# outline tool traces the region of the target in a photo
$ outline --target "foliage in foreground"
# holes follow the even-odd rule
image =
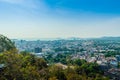
[[[0,52],[2,52],[15,48],[15,46],[13,42],[11,40],[4,36],[0,34]]]
[[[44,59],[40,58],[39,58],[31,54],[23,52],[22,53],[18,53],[18,52],[15,48],[14,50],[8,51],[5,52],[0,54],[0,64],[4,64],[5,66],[1,69],[0,70],[0,80],[107,80],[109,79],[104,76],[103,76],[101,71],[99,69],[97,64],[90,63],[84,62],[86,61],[76,60],[71,63],[75,63],[71,66],[67,66],[66,68],[63,68],[63,66],[58,66],[54,64],[52,65],[47,65],[46,61]]]

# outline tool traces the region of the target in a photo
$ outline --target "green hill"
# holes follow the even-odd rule
[[[2,52],[15,48],[14,44],[11,40],[6,37],[2,35],[0,35],[0,52]]]

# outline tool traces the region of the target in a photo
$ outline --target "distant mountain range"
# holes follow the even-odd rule
[[[21,40],[34,41],[36,40],[47,41],[60,40],[90,40],[94,39],[107,40],[120,40],[120,37],[107,37],[93,38],[84,38],[74,37],[70,37],[68,38],[38,38],[34,39],[36,38],[23,39],[12,39],[10,40],[16,41],[17,40]]]

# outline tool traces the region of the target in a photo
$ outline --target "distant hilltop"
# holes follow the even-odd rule
[[[120,37],[103,37],[99,39],[110,40],[120,40]]]

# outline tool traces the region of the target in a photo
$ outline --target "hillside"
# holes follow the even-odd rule
[[[3,51],[9,50],[13,48],[15,48],[14,44],[11,40],[6,37],[2,35],[0,35],[0,52],[5,52]]]

